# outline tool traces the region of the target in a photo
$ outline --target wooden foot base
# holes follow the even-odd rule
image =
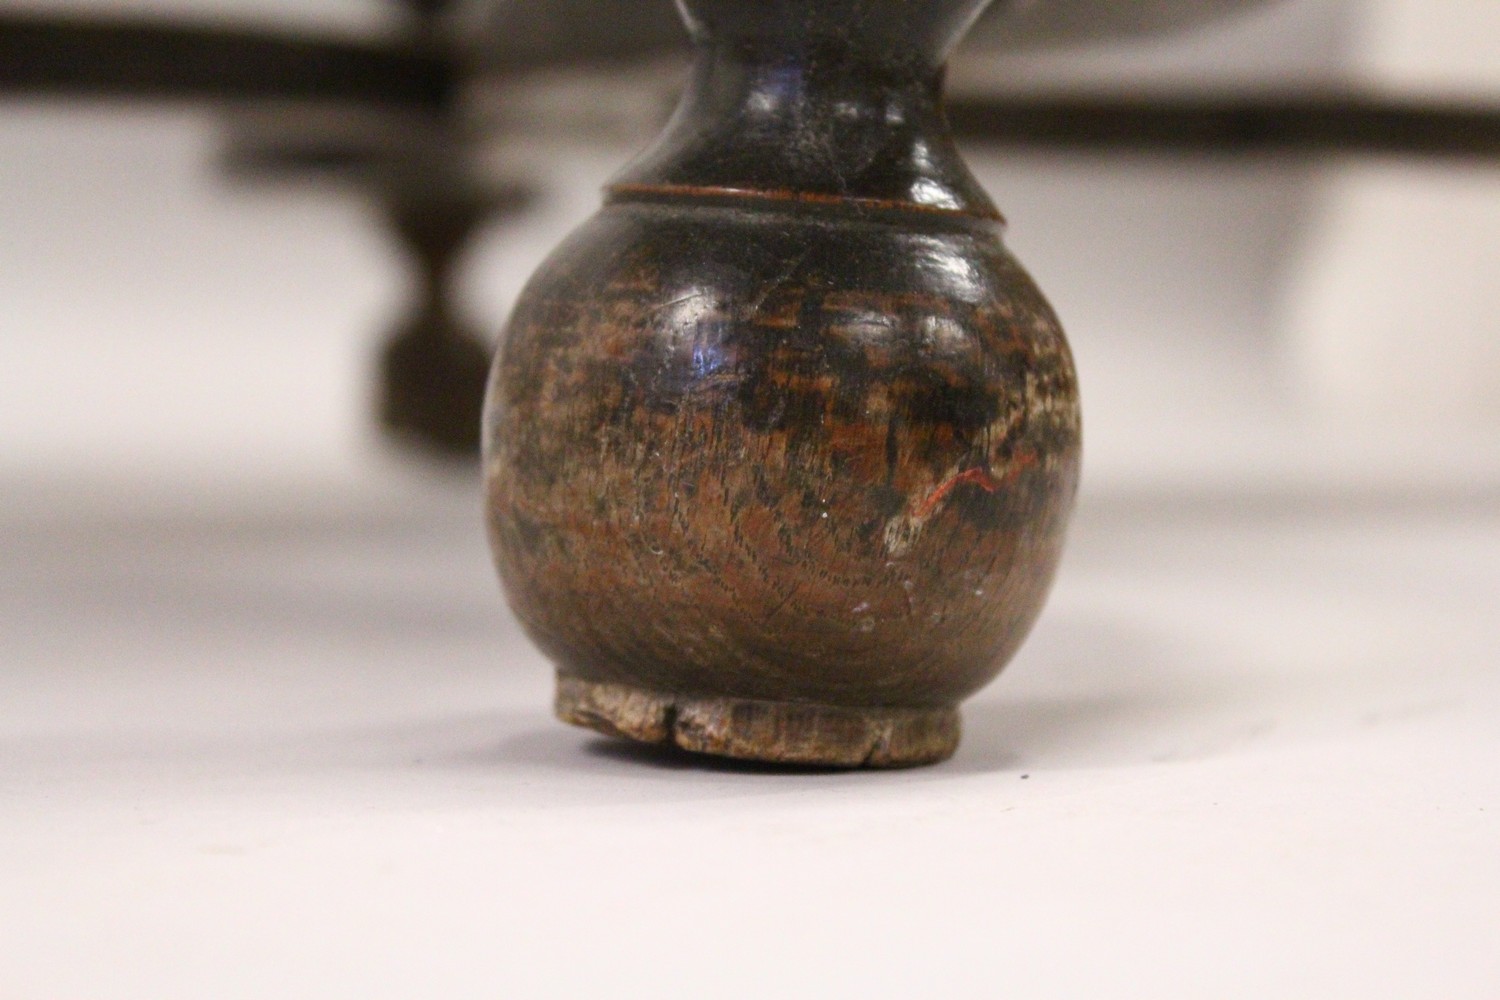
[[[610,735],[659,744],[672,744],[688,751],[740,759],[816,766],[890,768],[937,763],[953,755],[960,739],[959,709],[846,708],[812,704],[729,698],[698,698],[654,692],[619,684],[593,682],[559,674],[555,710],[561,720]]]

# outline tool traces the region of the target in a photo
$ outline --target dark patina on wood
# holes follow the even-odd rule
[[[943,760],[958,743],[958,702],[990,680],[1013,654],[1039,613],[1058,560],[1079,470],[1079,419],[1073,362],[1052,309],[1002,244],[1000,217],[953,150],[940,109],[941,62],[983,1],[830,0],[824,3],[697,0],[686,4],[700,55],[687,97],[661,141],[611,185],[605,206],[538,270],[515,309],[490,385],[486,425],[489,531],[503,583],[522,625],[559,666],[558,715],[602,732],[734,757],[812,764],[894,766]]]

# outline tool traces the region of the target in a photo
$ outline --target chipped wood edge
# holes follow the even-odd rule
[[[956,705],[931,709],[835,707],[815,704],[718,697],[702,698],[649,691],[622,684],[595,682],[559,674],[554,711],[562,721],[609,735],[648,743],[674,745],[693,752],[740,759],[811,766],[889,768],[934,764],[952,757],[960,740],[960,716]]]

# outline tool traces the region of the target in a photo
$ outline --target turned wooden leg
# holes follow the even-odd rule
[[[396,198],[383,206],[393,230],[410,257],[418,281],[407,315],[390,334],[381,356],[379,416],[384,427],[399,436],[454,456],[471,456],[479,453],[480,416],[491,353],[485,342],[462,321],[455,306],[453,282],[456,265],[475,230],[490,217],[520,208],[529,198],[520,188],[483,200],[444,197],[439,190],[420,200]]]
[[[684,0],[698,62],[681,107],[658,144],[613,180],[603,209],[555,252],[532,280],[513,313],[489,387],[487,476],[490,536],[506,591],[521,623],[558,665],[558,715],[604,733],[719,755],[796,764],[885,767],[931,763],[952,755],[959,739],[958,703],[997,674],[1039,615],[1057,563],[1079,472],[1079,416],[1073,363],[1052,309],[1001,242],[1002,220],[953,147],[941,110],[942,63],[984,0]]]

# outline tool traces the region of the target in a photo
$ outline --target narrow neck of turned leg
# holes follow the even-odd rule
[[[822,45],[837,46],[866,62],[918,61],[936,69],[992,0],[677,0],[694,42],[769,45],[783,51]]]
[[[998,217],[993,205],[969,172],[952,141],[942,109],[942,68],[920,58],[900,59],[822,40],[792,46],[781,40],[740,41],[700,43],[691,80],[679,108],[658,142],[617,177],[610,187],[615,199],[650,193],[735,194],[841,201]]]
[[[390,222],[410,260],[415,282],[409,313],[419,323],[417,327],[436,335],[451,328],[454,319],[452,307],[453,277],[460,255],[481,218],[481,209],[435,203],[418,203],[389,206]]]

